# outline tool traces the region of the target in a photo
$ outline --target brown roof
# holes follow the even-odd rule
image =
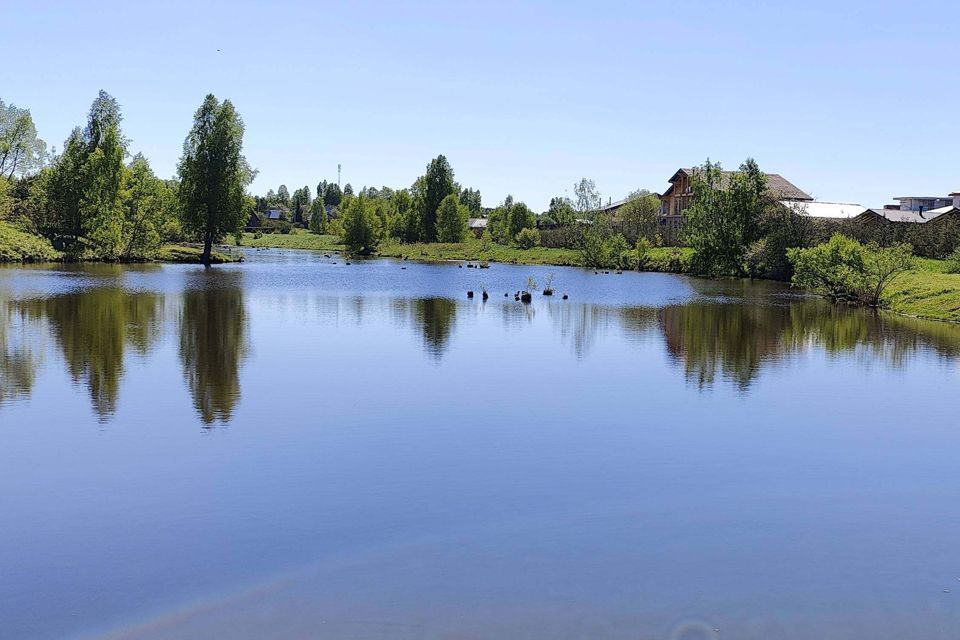
[[[779,200],[813,201],[813,197],[801,190],[779,174],[765,173],[767,180],[767,190],[771,193]],[[671,183],[675,182],[681,173],[685,174],[692,177],[697,169],[690,168],[681,168],[669,180]],[[721,171],[721,188],[726,187],[729,177],[737,172],[729,171]],[[663,194],[668,195],[672,192],[672,188]]]

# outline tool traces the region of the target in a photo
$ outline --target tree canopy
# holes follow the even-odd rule
[[[193,125],[184,143],[183,152],[178,168],[180,183],[179,195],[184,229],[203,242],[202,263],[210,265],[212,244],[220,241],[228,234],[239,232],[245,220],[244,203],[244,189],[255,176],[242,153],[244,125],[230,100],[219,102],[213,94],[209,94],[195,114]]]

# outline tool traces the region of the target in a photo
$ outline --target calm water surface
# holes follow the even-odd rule
[[[954,639],[960,637],[960,370],[960,327],[838,309],[769,283],[711,282],[660,274],[597,275],[587,270],[494,265],[488,270],[381,260],[348,264],[319,254],[261,251],[244,263],[206,271],[190,266],[2,268],[0,279],[0,638],[35,638],[668,639]],[[512,292],[552,271],[559,296],[515,303]]]

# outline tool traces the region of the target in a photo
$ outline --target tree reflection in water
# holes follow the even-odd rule
[[[142,292],[130,292],[118,287],[105,287],[84,290],[46,298],[18,301],[14,306],[24,315],[34,320],[46,320],[60,348],[71,379],[77,384],[85,385],[90,396],[93,408],[101,421],[109,420],[117,408],[119,388],[124,368],[124,353],[127,345],[143,355],[147,353],[160,333],[161,299],[156,293]]]
[[[879,360],[892,367],[902,368],[913,355],[925,350],[950,358],[960,355],[960,327],[938,323],[923,322],[882,312],[874,312],[833,305],[818,299],[805,299],[786,304],[694,303],[665,307],[657,314],[668,352],[683,368],[688,380],[696,382],[700,388],[713,385],[718,376],[731,381],[744,392],[758,378],[765,363],[779,361],[816,346],[833,356],[846,355],[863,358],[867,362]]]
[[[248,351],[247,338],[247,318],[242,287],[242,275],[236,271],[212,271],[198,274],[189,281],[183,296],[180,318],[180,355],[184,376],[198,414],[203,423],[208,426],[217,421],[228,422],[240,398],[239,374]]]
[[[456,316],[458,311],[457,302],[448,298],[419,298],[417,299],[398,299],[393,302],[392,308],[395,318],[409,320],[422,337],[422,346],[427,354],[439,361],[448,347],[456,321]]]
[[[35,328],[25,324],[26,319],[23,313],[17,311],[5,297],[0,296],[0,405],[10,401],[28,398],[33,388],[39,366],[39,358],[31,347],[30,340]]]

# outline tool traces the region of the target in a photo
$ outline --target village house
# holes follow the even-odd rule
[[[661,196],[661,207],[659,223],[664,239],[672,239],[678,236],[683,220],[683,212],[693,204],[693,179],[696,169],[682,168],[675,172],[669,180],[670,186]],[[767,195],[786,205],[795,204],[813,203],[814,198],[778,174],[765,173],[767,181]],[[725,182],[736,172],[722,171],[721,180]]]
[[[488,224],[488,220],[485,216],[480,218],[468,218],[468,228],[474,236],[478,238],[482,237],[483,232],[487,229]]]

